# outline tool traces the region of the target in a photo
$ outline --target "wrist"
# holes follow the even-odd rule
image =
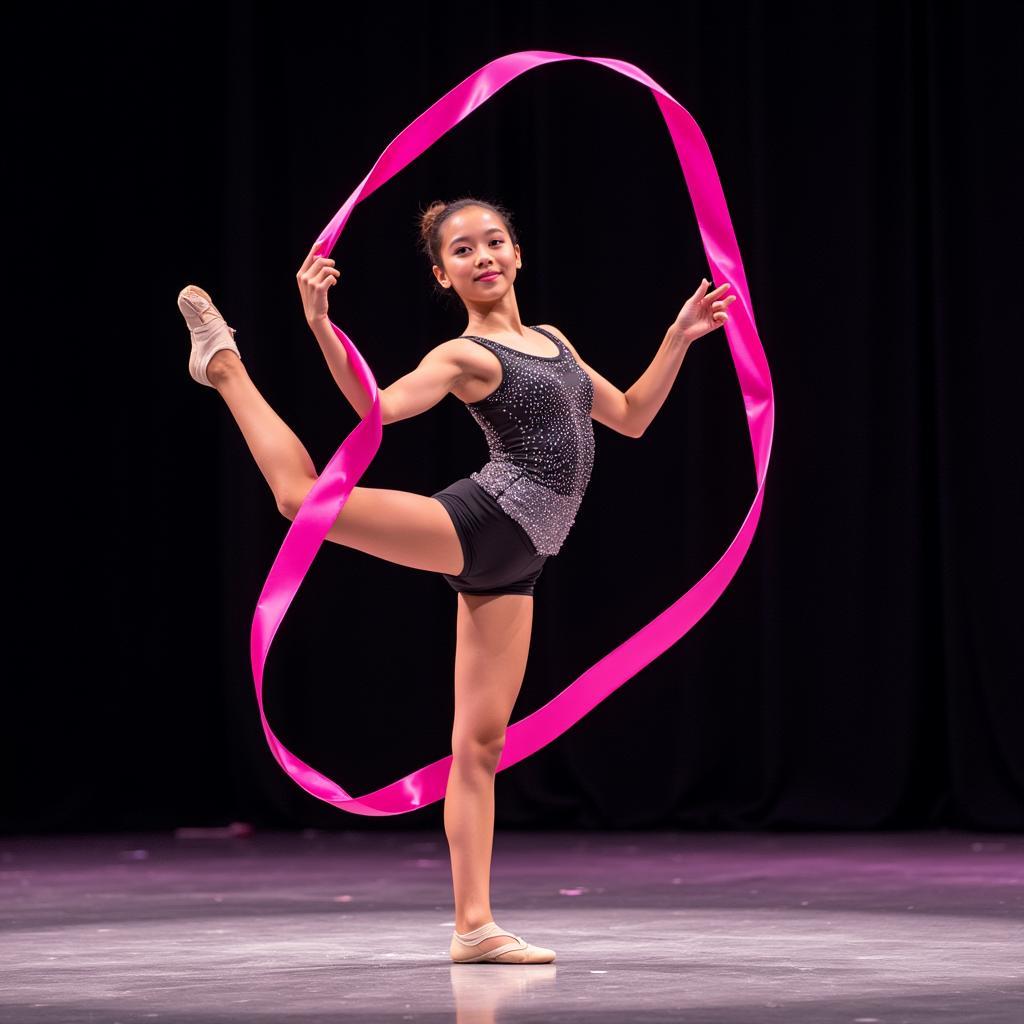
[[[669,343],[676,347],[684,349],[688,348],[694,339],[690,331],[681,327],[674,323],[669,329],[667,336]]]

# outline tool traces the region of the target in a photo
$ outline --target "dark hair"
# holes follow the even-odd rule
[[[501,205],[476,198],[464,196],[450,203],[439,201],[432,202],[427,209],[419,213],[419,225],[421,248],[432,266],[436,265],[444,269],[441,252],[442,225],[451,215],[468,206],[479,206],[491,211],[501,218],[504,223],[513,246],[520,244],[513,222],[511,212]],[[436,288],[447,298],[451,298],[451,289],[444,288],[435,278]]]

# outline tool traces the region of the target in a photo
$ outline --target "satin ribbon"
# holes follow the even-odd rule
[[[604,656],[544,706],[509,726],[497,771],[506,770],[560,736],[599,703],[677,641],[708,611],[732,579],[751,543],[760,514],[773,433],[774,403],[768,365],[755,325],[740,254],[720,182],[708,147],[695,120],[679,103],[639,68],[619,60],[533,50],[510,54],[490,62],[449,91],[400,133],[389,145],[316,241],[317,255],[329,255],[355,207],[512,80],[531,69],[563,60],[585,60],[608,68],[649,88],[663,115],[683,171],[714,282],[730,282],[735,301],[724,329],[743,396],[757,479],[757,494],[737,534],[721,557],[696,584],[639,631]],[[285,748],[268,725],[262,698],[264,667],[271,643],[311,563],[350,494],[378,450],[383,432],[377,384],[364,358],[345,332],[330,322],[363,388],[372,398],[372,407],[334,454],[297,513],[270,570],[256,607],[251,632],[251,659],[262,725],[271,750],[284,771],[308,793],[345,811],[374,817],[406,813],[443,798],[452,761],[450,754],[370,794],[354,797]]]

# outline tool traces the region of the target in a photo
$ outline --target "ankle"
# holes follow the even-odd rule
[[[211,357],[206,367],[206,377],[214,386],[227,379],[241,367],[241,360],[231,349],[220,349]]]
[[[464,934],[475,931],[484,925],[494,920],[493,916],[489,911],[481,914],[471,914],[461,918],[457,916],[455,924],[455,931],[461,934]]]

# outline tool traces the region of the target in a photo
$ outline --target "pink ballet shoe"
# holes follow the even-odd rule
[[[450,947],[451,960],[457,963],[539,964],[553,962],[556,957],[555,951],[543,947],[533,946],[518,936],[499,927],[496,922],[492,921],[470,932],[464,933],[454,932]],[[508,936],[515,941],[500,945],[483,953],[473,955],[474,949],[484,940],[494,936]]]
[[[178,295],[178,306],[190,330],[192,346],[189,362],[189,371],[194,380],[211,387],[215,387],[207,377],[206,370],[212,356],[221,349],[230,349],[240,358],[240,353],[234,341],[235,330],[228,326],[207,292],[195,285],[187,285]]]

